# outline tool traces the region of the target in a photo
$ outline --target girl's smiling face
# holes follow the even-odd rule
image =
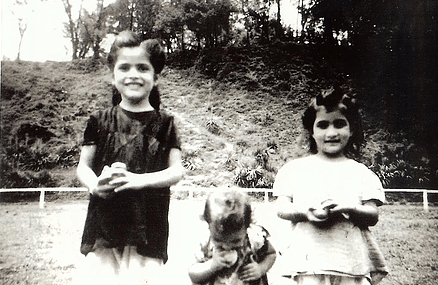
[[[338,110],[331,112],[327,112],[326,108],[322,108],[316,112],[316,118],[313,127],[313,132],[312,136],[316,143],[319,156],[320,155],[331,158],[344,156],[344,150],[352,134],[350,130],[350,126],[346,117]]]
[[[140,47],[125,47],[119,50],[117,60],[114,67],[113,76],[113,82],[115,86],[121,94],[123,100],[128,100],[131,104],[148,103],[149,101],[149,95],[152,89],[156,84],[156,78],[153,66],[152,65],[146,52]]]

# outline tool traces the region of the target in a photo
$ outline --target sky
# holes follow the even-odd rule
[[[20,57],[23,60],[44,62],[48,60],[57,61],[67,61],[71,60],[71,43],[69,39],[64,37],[64,27],[63,22],[67,22],[68,18],[66,14],[61,0],[28,0],[29,5],[26,10],[21,11],[28,20],[28,25],[23,38]],[[17,18],[11,11],[15,9],[13,4],[16,0],[1,0],[1,52],[2,58],[8,58],[14,61],[17,57],[20,37]],[[285,24],[295,26],[298,24],[295,0],[282,0],[282,17]],[[73,6],[73,10],[78,9],[80,0],[70,0]],[[95,1],[84,0],[84,3],[90,5],[89,9],[93,10]],[[106,5],[115,0],[108,0],[104,3]],[[78,14],[73,11],[73,16]]]
[[[62,22],[66,22],[68,19],[63,7],[62,1],[57,1],[49,0],[45,3],[38,0],[29,0],[30,5],[29,10],[23,13],[28,19],[28,24],[27,29],[24,34],[21,51],[21,59],[25,60],[40,61],[52,60],[59,61],[69,59],[68,54],[69,40],[64,37]],[[13,0],[2,0],[2,7],[1,11],[2,15],[1,32],[1,41],[2,55],[14,60],[17,56],[20,37],[17,18],[11,13]]]

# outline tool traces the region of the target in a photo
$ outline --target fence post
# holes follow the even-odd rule
[[[426,213],[429,212],[428,203],[428,192],[429,191],[425,190],[423,192],[423,204],[424,210]]]
[[[44,206],[45,192],[46,191],[42,190],[40,191],[40,195],[39,208],[42,208],[40,209],[44,208]]]

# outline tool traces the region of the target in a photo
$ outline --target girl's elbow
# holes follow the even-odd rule
[[[192,283],[192,285],[201,284],[203,280],[195,273],[189,270],[188,275],[190,279],[190,280]]]
[[[79,163],[76,169],[76,177],[81,180],[82,177],[85,170],[84,171],[85,167],[84,164],[80,162]]]
[[[370,217],[368,224],[370,226],[374,226],[378,223],[379,219],[378,215],[372,215],[374,216]]]
[[[374,226],[378,223],[379,219],[379,212],[377,208],[377,207],[372,206],[372,210],[368,218],[368,225],[370,226]]]
[[[185,174],[185,170],[183,166],[176,166],[174,170],[175,184],[182,180],[184,178]]]

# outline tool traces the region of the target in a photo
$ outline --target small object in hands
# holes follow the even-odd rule
[[[330,210],[327,208],[319,208],[317,209],[313,209],[312,211],[314,216],[321,221],[324,221],[328,219]]]
[[[110,188],[113,188],[113,186],[109,185],[109,182],[113,179],[112,176],[110,169],[108,166],[105,166],[102,171],[101,175],[100,175],[98,183],[99,191],[110,191]]]
[[[322,208],[325,209],[330,209],[328,210],[332,209],[338,205],[339,204],[335,203],[332,199],[328,199],[324,201],[321,204]]]
[[[98,183],[98,191],[104,194],[101,197],[106,199],[114,196],[115,194],[114,189],[119,186],[120,186],[120,184],[114,185],[116,184],[110,184],[110,182],[114,179],[125,176],[121,172],[120,174],[120,170],[126,170],[126,165],[120,162],[116,162],[111,165],[111,167],[105,166],[103,170],[102,171],[101,178]],[[114,173],[117,172],[119,173]]]
[[[229,250],[221,253],[222,257],[225,259],[228,266],[229,267],[233,266],[237,261],[238,257],[238,254],[236,250]]]
[[[111,179],[113,179],[125,176],[124,174],[120,173],[115,173],[115,171],[120,170],[125,170],[127,169],[126,164],[119,162],[114,162],[111,166],[111,170],[113,171],[111,175]]]

